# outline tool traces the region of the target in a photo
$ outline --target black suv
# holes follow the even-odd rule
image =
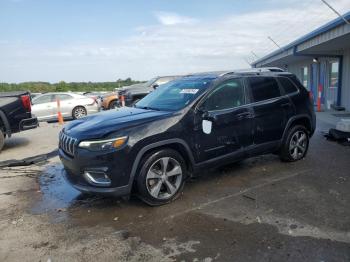
[[[296,161],[302,159],[307,153],[310,138],[315,130],[315,115],[308,91],[301,84],[294,75],[275,68],[266,68],[241,71],[204,73],[185,76],[162,86],[142,99],[132,108],[125,107],[115,111],[110,111],[71,122],[60,132],[59,154],[65,168],[64,172],[67,179],[74,187],[83,192],[110,194],[117,196],[129,195],[133,191],[144,201],[151,205],[160,205],[174,200],[182,190],[186,178],[198,174],[200,169],[213,167],[253,156],[269,153],[278,153],[283,161]]]

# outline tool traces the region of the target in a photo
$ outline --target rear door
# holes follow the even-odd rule
[[[62,114],[63,117],[68,117],[72,116],[72,111],[74,107],[74,100],[72,96],[68,94],[56,94],[54,99],[56,102],[56,104],[54,108],[53,113],[57,115],[58,110],[57,105],[57,100],[61,101],[60,102],[60,110]]]
[[[200,112],[198,112],[197,120],[196,134],[197,156],[200,162],[203,162],[211,159],[218,158],[238,152],[242,152],[244,148],[252,144],[252,112],[251,107],[247,105],[247,99],[243,79],[235,78],[226,81],[220,84],[208,95],[200,106]]]
[[[291,105],[290,99],[286,96],[283,96],[277,81],[274,77],[253,76],[248,78],[249,88],[254,114],[254,144],[259,145],[266,143],[281,140],[287,120],[287,113],[290,109]]]

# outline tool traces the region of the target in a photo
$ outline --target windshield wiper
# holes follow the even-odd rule
[[[148,110],[161,111],[159,108],[150,107],[146,106],[134,106],[137,108]]]

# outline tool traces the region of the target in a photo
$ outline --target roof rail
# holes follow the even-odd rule
[[[220,76],[228,75],[230,74],[234,74],[241,73],[239,74],[250,73],[256,73],[279,72],[284,72],[286,71],[282,69],[277,67],[263,67],[261,68],[257,68],[241,69],[233,71],[231,71],[223,72]]]

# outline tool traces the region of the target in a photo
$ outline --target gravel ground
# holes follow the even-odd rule
[[[0,261],[199,261],[350,261],[350,147],[345,147],[325,140],[319,132],[330,125],[319,120],[317,132],[312,139],[308,156],[303,160],[296,163],[282,163],[275,155],[265,155],[203,173],[202,177],[188,182],[181,197],[173,203],[162,207],[150,208],[134,197],[127,200],[80,195],[61,178],[62,167],[57,157],[37,165],[0,169]],[[2,160],[23,158],[55,150],[57,143],[57,135],[61,127],[57,124],[43,124],[40,128],[18,134],[8,141],[0,156]]]

